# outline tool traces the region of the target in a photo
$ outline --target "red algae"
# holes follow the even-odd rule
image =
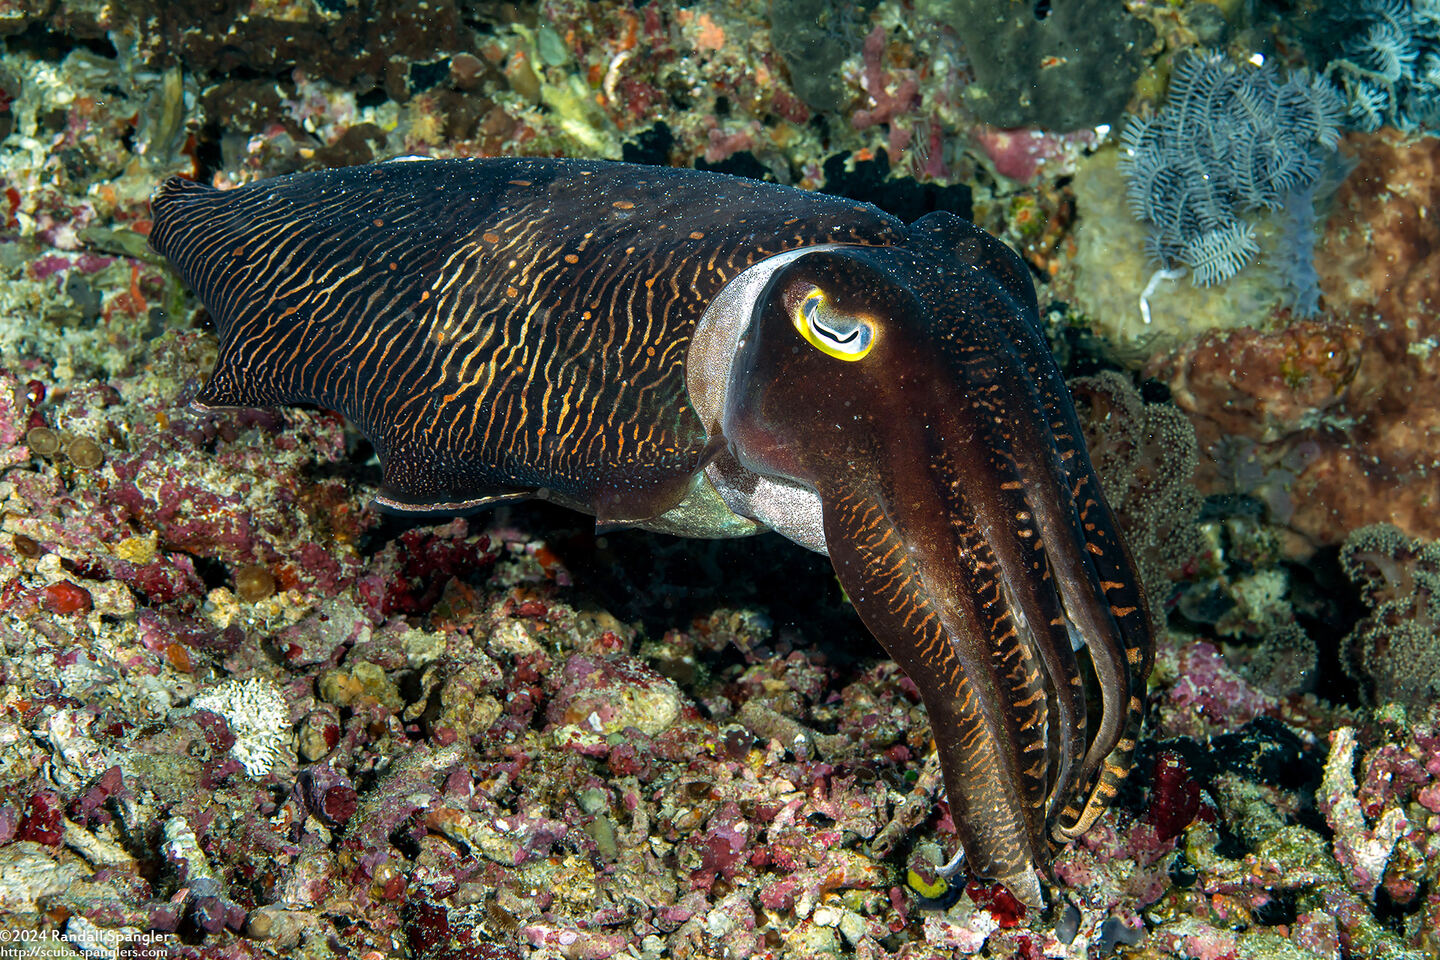
[[[1000,928],[1014,928],[1026,917],[1027,908],[1000,884],[984,884],[972,880],[965,888],[965,893],[979,907],[989,912]]]
[[[63,813],[59,794],[53,791],[41,791],[32,795],[27,802],[15,835],[16,839],[23,841],[31,841],[51,846],[59,846],[64,833]]]
[[[94,606],[90,592],[71,581],[65,580],[46,586],[43,591],[44,597],[42,604],[46,610],[58,614],[88,613]]]
[[[1156,758],[1146,819],[1156,828],[1158,841],[1169,841],[1183,832],[1201,811],[1201,788],[1199,783],[1191,777],[1186,763],[1177,753],[1163,752]]]

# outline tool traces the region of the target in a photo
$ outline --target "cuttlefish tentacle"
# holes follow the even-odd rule
[[[904,547],[894,519],[877,501],[856,495],[839,495],[826,512],[827,539],[837,574],[868,628],[887,639],[886,648],[908,674],[928,677],[921,691],[946,776],[946,794],[970,871],[1002,881],[1028,902],[1039,900],[1038,883],[1033,874],[1032,840],[1042,819],[1031,797],[1044,776],[1023,753],[1026,742],[1042,742],[1022,736],[1023,720],[1014,712],[1045,698],[1035,672],[1022,663],[1003,663],[1004,656],[990,641],[995,630],[1014,630],[1007,616],[988,613],[985,564],[994,563],[985,550],[975,557],[978,566],[950,584],[937,583],[922,572],[932,558],[915,555]],[[1017,647],[1010,646],[1010,658],[1024,660]]]
[[[1005,433],[994,440],[1012,446],[1010,478],[999,482],[988,526],[992,532],[988,540],[1000,561],[1001,575],[996,581],[1003,588],[1036,659],[1043,669],[1047,698],[1044,712],[1037,710],[1030,723],[1050,725],[1043,738],[1049,750],[1042,756],[1046,763],[1042,781],[1049,788],[1034,800],[1042,808],[1041,821],[1051,817],[1055,803],[1070,793],[1078,780],[1087,745],[1088,722],[1083,685],[1077,681],[1082,675],[1071,639],[1071,620],[1067,614],[1054,569],[1054,538],[1047,536],[1040,519],[1056,510],[1059,497],[1052,464],[1043,462],[1043,456],[1026,454],[1025,450],[1046,449],[1037,439],[1018,435],[1025,427],[1007,423]]]
[[[917,685],[929,715],[966,867],[1037,905],[1052,846],[1088,828],[1129,768],[1150,661],[1149,622],[1139,585],[1087,457],[1075,415],[1039,323],[1034,287],[1020,258],[981,229],[943,213],[907,226],[867,204],[712,174],[585,161],[496,159],[398,162],[282,178],[223,192],[175,179],[156,192],[151,242],[193,286],[217,323],[220,357],[197,402],[211,407],[311,402],[343,412],[373,441],[385,472],[377,502],[392,511],[455,511],[533,495],[594,514],[598,525],[632,525],[691,536],[737,536],[772,529],[827,554],[862,620]],[[1086,664],[1100,689],[1099,709],[1088,709]]]
[[[995,504],[987,540],[1003,559],[1003,584],[1029,633],[1029,643],[1042,662],[1048,678],[1048,715],[1035,718],[1051,724],[1045,820],[1052,823],[1088,775],[1081,769],[1087,754],[1088,722],[1082,674],[1070,640],[1077,626],[1067,611],[1051,555],[1080,539],[1081,524],[1073,519],[1068,531],[1054,519],[1071,513],[1073,478],[1088,477],[1089,463],[1082,446],[1077,450],[1078,424],[1064,419],[1066,408],[1073,411],[1039,323],[1034,287],[1019,257],[1003,255],[977,231],[959,230],[939,217],[919,220],[911,229],[928,236],[937,247],[950,249],[956,262],[985,275],[993,288],[987,295],[991,312],[1012,314],[1016,323],[1007,329],[1007,344],[972,342],[965,349],[982,360],[974,377],[984,378],[987,359],[1011,349],[1024,369],[970,389],[971,403],[987,402],[992,415],[978,423],[987,436],[985,448],[1008,460],[1010,476],[998,477],[987,491]],[[1072,602],[1084,602],[1087,594],[1071,589]]]
[[[1015,339],[1039,338],[1038,326],[994,322],[1026,310],[1005,284],[991,284],[981,262],[918,258],[908,250],[874,249],[813,253],[776,271],[772,291],[737,356],[723,430],[743,463],[753,471],[797,478],[815,489],[824,508],[826,546],[841,582],[866,625],[920,686],[945,771],[947,794],[969,870],[1002,880],[1027,902],[1040,902],[1034,867],[1048,861],[1052,817],[1091,776],[1083,765],[1092,752],[1107,757],[1116,745],[1088,743],[1082,674],[1070,641],[1071,627],[1086,637],[1101,683],[1117,683],[1122,704],[1129,694],[1129,674],[1108,669],[1122,660],[1117,629],[1089,557],[1073,492],[1038,386]],[[834,365],[822,351],[796,351],[789,291],[824,290],[836,314],[865,316],[870,302],[886,305],[873,336],[875,364]],[[942,284],[962,304],[939,327],[909,320],[937,312],[929,287]],[[928,310],[907,302],[919,295]]]
[[[1051,812],[1052,833],[1057,841],[1066,842],[1084,833],[1112,799],[1129,769],[1143,715],[1145,684],[1153,663],[1149,606],[1134,571],[1135,567],[1083,447],[1081,429],[1068,393],[1053,366],[1032,344],[1024,346],[1051,431],[1062,472],[1060,481],[1069,495],[1040,513],[1043,537],[1056,546],[1056,572],[1068,619],[1085,642],[1101,695],[1101,717],[1076,779],[1077,790],[1056,790],[1056,799],[1065,801],[1060,810]]]
[[[1132,569],[1123,543],[1117,536],[1097,484],[1090,478],[1077,482],[1078,495],[1073,510],[1079,525],[1080,539],[1067,539],[1071,549],[1064,557],[1061,573],[1063,596],[1088,598],[1091,602],[1075,602],[1067,608],[1087,642],[1102,698],[1102,715],[1079,781],[1085,788],[1083,806],[1067,805],[1053,827],[1057,840],[1067,841],[1085,832],[1114,797],[1129,768],[1143,712],[1144,683],[1151,667],[1148,645],[1139,639],[1147,635],[1149,614],[1142,594],[1124,570]],[[1083,542],[1084,556],[1074,546]]]
[[[1134,573],[1135,567],[1091,467],[1074,407],[1038,324],[1038,309],[1033,286],[1018,259],[991,258],[995,281],[1026,306],[1018,315],[1028,320],[1029,335],[1017,335],[1014,343],[1040,399],[1031,422],[1049,422],[1051,444],[1022,447],[1034,458],[1043,449],[1059,469],[1054,482],[1069,493],[1063,500],[1037,498],[1043,539],[1057,551],[1057,574],[1068,627],[1076,630],[1088,649],[1102,699],[1101,718],[1080,767],[1068,777],[1063,769],[1057,778],[1050,815],[1055,840],[1065,842],[1085,832],[1113,797],[1130,764],[1143,714],[1143,696],[1153,657],[1148,603]],[[1080,676],[1069,663],[1053,663],[1052,676],[1070,678],[1069,684],[1055,684],[1055,691],[1070,687],[1070,707],[1079,710],[1078,724],[1070,728],[1072,746],[1086,739]],[[983,239],[971,237],[954,241],[958,257],[979,262],[987,256]]]

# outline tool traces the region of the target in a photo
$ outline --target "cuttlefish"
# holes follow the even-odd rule
[[[394,511],[453,512],[520,498],[543,498],[594,515],[598,524],[721,538],[773,530],[827,557],[864,624],[919,688],[931,724],[960,850],[950,866],[1003,884],[1029,905],[1043,902],[1038,869],[1099,816],[1130,768],[1152,656],[1143,589],[1092,468],[1073,406],[1042,330],[1030,274],[1012,249],[965,220],[937,211],[907,225],[866,203],[718,174],[605,162],[513,159],[405,160],[269,179],[225,192],[177,177],[155,193],[151,243],[196,291],[219,331],[219,358],[196,403],[205,408],[310,403],[342,412],[372,441],[384,468],[378,503]]]

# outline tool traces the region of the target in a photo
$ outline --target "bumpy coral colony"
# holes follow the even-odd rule
[[[864,958],[1002,957],[1413,960],[1440,955],[1440,546],[1440,292],[1437,7],[1433,0],[1294,3],[959,0],[601,0],[0,3],[0,933],[50,954],[113,958]]]

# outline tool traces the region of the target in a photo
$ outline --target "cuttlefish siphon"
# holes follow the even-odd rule
[[[224,192],[177,177],[155,193],[150,242],[197,292],[219,330],[219,358],[196,403],[207,408],[311,403],[342,412],[373,442],[384,468],[378,503],[395,511],[460,511],[515,498],[542,497],[616,524],[690,536],[725,537],[775,530],[829,559],[865,625],[918,686],[933,729],[960,848],[951,866],[1002,883],[1029,905],[1043,902],[1039,874],[1057,846],[1085,832],[1115,794],[1131,763],[1152,656],[1149,620],[1141,587],[1089,460],[1075,412],[1040,325],[1034,288],[1022,260],[1003,243],[950,213],[932,213],[908,225],[863,202],[703,172],[574,159],[401,160],[270,179]]]

